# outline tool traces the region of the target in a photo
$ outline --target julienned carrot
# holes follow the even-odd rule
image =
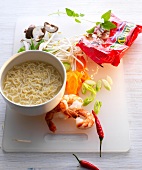
[[[90,78],[87,72],[83,71],[79,72],[80,71],[69,71],[68,73],[67,71],[67,75],[66,90],[67,94],[78,94],[79,91],[83,82],[88,79],[90,79]]]
[[[76,59],[76,63],[77,71],[83,71],[86,67],[86,61],[83,56],[77,56],[77,59],[80,60],[83,65],[81,65]]]

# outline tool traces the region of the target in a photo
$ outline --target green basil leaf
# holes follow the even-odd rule
[[[109,30],[117,27],[116,26],[116,25],[109,21],[105,21],[105,22],[100,25],[104,28],[104,29]]]
[[[102,23],[100,22],[96,22],[96,26]]]
[[[67,15],[71,17],[72,15],[73,17],[74,11],[68,8],[65,8],[66,12]]]
[[[79,14],[74,12],[73,15],[73,17],[79,17]]]
[[[94,31],[95,27],[92,27],[92,28],[86,31],[86,32],[90,34],[94,33]]]
[[[108,21],[110,18],[111,14],[111,10],[108,11],[101,16],[102,19],[104,19],[104,21]]]
[[[80,12],[80,17],[84,17],[86,15],[81,13]]]
[[[78,23],[81,23],[81,21],[76,18],[75,17],[75,21]]]

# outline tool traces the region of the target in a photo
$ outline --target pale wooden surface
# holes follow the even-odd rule
[[[118,16],[124,20],[131,21],[142,25],[142,0],[128,0],[124,2],[123,0],[105,0],[107,1],[99,0],[101,1],[93,0],[71,0],[73,1],[65,0],[59,0],[61,1],[53,0],[39,0],[26,0],[22,1],[12,0],[0,0],[0,67],[11,56],[13,47],[14,33],[15,28],[16,20],[19,16],[44,16],[49,14],[58,10],[64,10],[65,7],[67,7],[86,14],[95,14],[99,16],[104,12],[110,9]],[[115,170],[119,169],[124,170],[136,169],[138,170],[142,169],[142,165],[141,161],[142,155],[142,109],[141,105],[142,101],[142,40],[142,33],[132,46],[124,57],[125,79],[127,90],[127,103],[128,105],[130,132],[131,147],[129,152],[125,153],[104,153],[102,158],[99,158],[99,155],[95,153],[79,153],[78,156],[91,162],[97,165],[102,170]],[[9,169],[18,170],[30,168],[45,169],[77,170],[81,169],[73,156],[69,153],[44,154],[38,153],[33,154],[17,153],[9,154],[4,153],[0,147],[0,169],[5,170]],[[3,131],[2,128],[4,120],[5,108],[5,103],[0,95],[0,144],[2,140]]]

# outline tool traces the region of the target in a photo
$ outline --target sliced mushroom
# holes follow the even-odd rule
[[[28,39],[34,38],[33,37],[33,33],[32,35],[33,30],[35,27],[35,25],[30,25],[27,30],[26,28],[24,32],[25,33],[25,37]]]
[[[44,37],[45,33],[45,28],[42,26],[36,26],[33,30],[32,32],[33,36],[33,38],[36,40],[34,41],[39,41]]]
[[[29,50],[30,46],[30,43],[23,39],[20,41],[23,42],[25,49],[25,51]]]
[[[44,25],[44,27],[47,32],[54,33],[58,31],[58,27],[54,25],[47,22],[45,22]]]

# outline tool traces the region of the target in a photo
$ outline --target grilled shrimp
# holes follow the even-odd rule
[[[72,94],[68,95],[64,95],[62,99],[58,105],[51,111],[46,114],[45,119],[50,130],[50,131],[55,132],[57,130],[55,125],[52,120],[54,118],[64,118],[62,119],[74,118],[76,121],[76,127],[81,129],[85,129],[90,128],[94,125],[95,121],[93,114],[81,108],[83,103],[83,102],[82,98],[76,95]]]

